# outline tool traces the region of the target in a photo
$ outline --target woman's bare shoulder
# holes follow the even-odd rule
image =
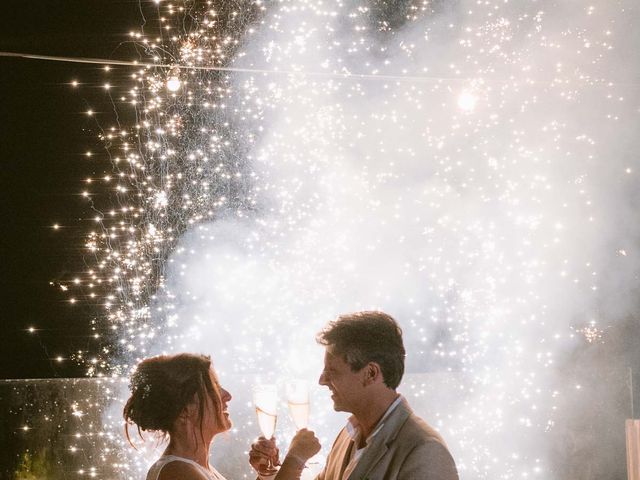
[[[195,466],[185,462],[179,461],[172,461],[164,466],[161,471],[158,480],[206,480]]]

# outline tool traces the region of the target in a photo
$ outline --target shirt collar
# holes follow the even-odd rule
[[[403,397],[399,394],[395,401],[391,404],[366,440],[366,444],[368,445],[384,426],[386,420],[393,411],[402,401]],[[352,440],[357,444],[359,443],[359,439],[361,432],[359,423],[353,414],[347,421],[346,428],[347,433]]]

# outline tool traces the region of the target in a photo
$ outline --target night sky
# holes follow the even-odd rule
[[[61,376],[83,376],[84,369],[71,360],[58,362],[53,359],[81,349],[85,351],[97,348],[89,322],[99,314],[99,309],[85,303],[70,305],[67,297],[55,283],[69,279],[85,268],[84,236],[93,217],[89,202],[80,196],[85,178],[109,170],[109,165],[96,138],[96,121],[83,114],[91,103],[102,109],[109,105],[102,87],[105,74],[101,66],[0,57],[0,158],[2,162],[0,212],[4,226],[0,237],[1,287],[0,378],[35,378]],[[0,18],[0,51],[47,55],[131,60],[126,33],[141,24],[138,0],[124,1],[55,0],[41,1],[5,0]],[[78,89],[71,88],[70,82],[75,79],[82,83]],[[84,154],[89,149],[97,154],[89,160]],[[56,231],[51,227],[57,223],[62,227]],[[38,329],[33,333],[28,333],[29,326]]]

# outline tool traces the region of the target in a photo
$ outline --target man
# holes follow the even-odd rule
[[[317,341],[325,347],[324,369],[318,382],[330,389],[335,410],[353,413],[351,417],[336,439],[328,456],[326,465],[316,480],[459,480],[455,464],[443,440],[435,430],[414,414],[407,401],[395,391],[403,377],[405,352],[400,328],[392,317],[382,312],[369,311],[344,315],[329,324],[317,337]],[[260,440],[253,445],[249,460],[259,472],[261,456],[277,454],[274,445]]]

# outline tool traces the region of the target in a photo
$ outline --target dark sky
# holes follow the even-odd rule
[[[85,178],[108,170],[108,162],[99,155],[89,160],[83,154],[89,149],[100,151],[95,132],[95,122],[84,114],[88,105],[95,104],[102,108],[108,105],[102,86],[105,74],[101,66],[8,58],[0,58],[0,159],[2,166],[0,193],[0,212],[3,226],[0,238],[1,271],[0,306],[0,378],[32,378],[82,375],[85,369],[68,360],[61,363],[51,360],[59,355],[66,356],[73,351],[96,349],[89,323],[98,311],[90,306],[71,306],[63,292],[49,283],[69,279],[84,268],[84,237],[93,216],[87,201],[80,196]],[[127,32],[141,25],[139,1],[89,0],[3,0],[0,18],[0,51],[21,52],[46,55],[92,57],[131,60],[126,44]],[[68,83],[77,78],[83,84],[75,91]],[[52,227],[56,222],[63,227],[57,232]],[[38,329],[33,335],[26,330],[31,326]]]

